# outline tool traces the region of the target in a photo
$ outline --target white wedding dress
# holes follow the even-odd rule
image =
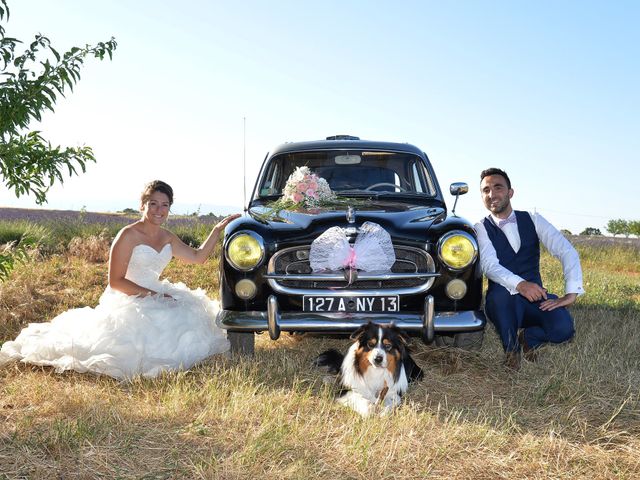
[[[154,377],[164,371],[188,368],[213,354],[227,351],[229,346],[225,333],[214,324],[218,308],[217,302],[211,301],[202,289],[190,290],[182,283],[173,284],[158,278],[172,257],[171,245],[167,243],[159,253],[150,246],[142,244],[133,249],[128,268],[126,278],[141,286],[157,291],[160,295],[141,297],[127,295],[107,287],[96,308],[85,307],[66,311],[47,323],[33,323],[24,328],[15,341],[6,341],[0,350],[0,365],[17,360],[32,364],[53,366],[58,371],[70,370],[103,374],[120,379],[128,379],[135,376]],[[163,292],[174,298],[162,297]]]

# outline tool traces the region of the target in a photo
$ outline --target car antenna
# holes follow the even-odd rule
[[[246,117],[243,117],[243,206],[245,213],[248,209],[246,202]]]

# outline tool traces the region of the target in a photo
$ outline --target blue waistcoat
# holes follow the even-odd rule
[[[489,238],[495,248],[499,262],[504,267],[513,273],[521,277],[525,280],[542,286],[542,282],[540,272],[540,245],[538,236],[536,232],[534,224],[528,212],[520,211],[515,211],[517,222],[517,226],[521,241],[521,246],[517,254],[512,248],[507,238],[500,228],[495,225],[489,216],[484,219],[483,222]],[[489,279],[489,291],[499,285]]]

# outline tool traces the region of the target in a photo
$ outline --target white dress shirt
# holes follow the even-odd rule
[[[579,295],[584,293],[581,267],[579,257],[577,252],[566,238],[542,216],[536,213],[529,213],[533,221],[539,240],[552,255],[560,260],[563,270],[565,282],[565,293],[575,293]],[[499,262],[495,248],[489,238],[483,222],[482,220],[474,225],[477,234],[480,253],[480,265],[482,273],[489,279],[503,286],[513,295],[517,294],[516,286],[524,279],[505,268]],[[519,251],[521,244],[517,222],[506,224],[501,228],[515,252]],[[491,214],[491,218],[497,226],[500,219]],[[516,217],[513,210],[509,218]]]

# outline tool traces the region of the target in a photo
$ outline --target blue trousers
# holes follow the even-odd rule
[[[487,293],[485,301],[485,312],[489,319],[494,325],[501,339],[505,351],[519,351],[520,347],[517,337],[518,330],[524,328],[525,340],[529,347],[536,348],[545,343],[561,343],[571,339],[575,333],[573,320],[568,310],[562,307],[549,311],[543,311],[538,308],[541,301],[531,302],[520,294],[512,295],[503,287],[499,285],[494,285]],[[559,298],[555,295],[548,294],[548,298]]]

